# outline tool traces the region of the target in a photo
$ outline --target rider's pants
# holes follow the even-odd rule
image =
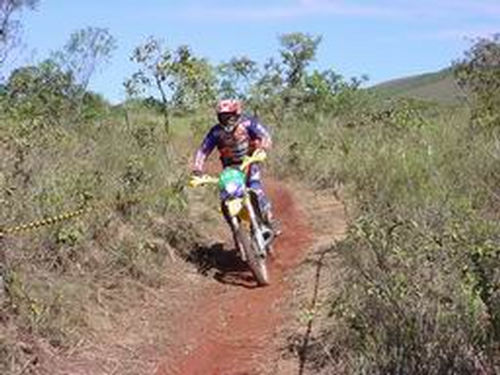
[[[271,203],[266,194],[263,187],[262,181],[261,168],[259,164],[254,163],[249,166],[247,174],[247,178],[246,185],[257,193],[259,204],[260,209],[265,219],[266,218],[271,209]],[[222,211],[227,222],[231,225],[231,221],[226,211],[224,203],[221,203]]]
[[[247,177],[247,186],[255,191],[258,195],[259,203],[261,212],[265,215],[271,210],[271,204],[264,190],[262,182],[261,167],[258,163],[254,163],[249,166]]]

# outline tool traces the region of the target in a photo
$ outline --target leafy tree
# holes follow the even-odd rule
[[[59,123],[60,119],[64,117],[64,114],[72,110],[72,102],[70,98],[74,96],[75,87],[71,74],[62,70],[53,60],[47,60],[36,66],[28,66],[16,69],[11,73],[6,86],[6,109],[10,115],[22,121],[27,120],[33,124]]]
[[[161,40],[150,37],[145,43],[134,49],[131,60],[141,66],[124,84],[128,96],[134,96],[148,94],[152,96],[159,96],[161,99],[165,130],[169,134],[170,118],[170,111],[174,106],[184,108],[192,109],[213,100],[215,96],[213,69],[205,59],[194,56],[192,52],[188,46],[180,46],[175,50],[171,50],[165,46]]]
[[[315,70],[305,78],[305,96],[304,101],[307,105],[305,109],[310,110],[316,113],[326,113],[324,112],[334,113],[338,115],[352,112],[357,101],[360,97],[359,93],[359,89],[363,82],[368,80],[368,76],[363,76],[359,79],[354,77],[350,80],[345,80],[343,76],[337,73],[332,69],[328,69],[322,72]]]
[[[175,82],[172,99],[174,104],[177,108],[188,109],[192,110],[201,105],[211,102],[215,99],[215,78],[213,68],[206,59],[195,57],[188,46],[181,46],[177,48],[174,60],[170,68]]]
[[[315,37],[305,33],[296,32],[281,35],[279,38],[280,46],[281,65],[282,79],[283,83],[280,94],[283,105],[283,116],[288,112],[293,112],[295,108],[300,108],[305,99],[305,81],[307,74],[307,68],[315,58],[318,45],[322,41],[320,36]]]
[[[249,92],[250,92],[249,104],[253,108],[255,113],[257,114],[262,111],[269,111],[272,115],[277,123],[281,125],[283,118],[283,92],[285,84],[284,73],[284,67],[278,61],[271,57],[264,65],[263,69],[256,81],[252,86]]]
[[[72,74],[75,83],[81,87],[83,94],[87,88],[92,75],[95,73],[99,66],[109,62],[113,52],[117,47],[116,39],[111,35],[107,29],[95,27],[88,27],[72,33],[68,41],[61,51],[54,53],[54,59],[67,71]]]
[[[301,84],[305,75],[305,70],[310,63],[315,59],[317,48],[322,39],[321,36],[314,37],[308,34],[297,32],[280,35],[280,40],[281,48],[280,52],[283,63],[286,68],[285,72],[286,76],[286,81],[289,87],[294,88]]]
[[[21,24],[19,20],[14,17],[18,14],[25,8],[34,10],[39,1],[37,0],[0,0],[0,66],[4,63],[7,58],[10,51],[19,45],[20,41],[21,28]]]
[[[489,127],[500,127],[500,34],[496,34],[491,38],[480,38],[476,40],[474,45],[466,52],[464,58],[455,63],[455,74],[458,83],[468,94],[472,98],[473,110],[473,122],[478,125]]]
[[[221,78],[220,93],[229,96],[239,96],[246,99],[249,106],[258,115],[261,111],[272,115],[278,126],[285,123],[286,118],[301,116],[309,118],[317,114],[344,115],[355,108],[360,108],[359,102],[367,98],[360,94],[359,86],[369,78],[364,76],[347,80],[331,69],[309,72],[308,68],[315,58],[318,45],[321,41],[321,37],[300,33],[282,34],[279,39],[280,43],[280,58],[270,58],[264,65],[262,70],[258,69],[255,63],[247,58],[233,59],[219,67],[219,74]]]
[[[218,72],[220,77],[219,88],[219,96],[227,98],[234,97],[238,97],[242,99],[246,98],[248,96],[250,87],[256,78],[258,71],[257,63],[246,56],[244,56],[237,58],[232,58],[229,62],[221,64],[218,68]]]

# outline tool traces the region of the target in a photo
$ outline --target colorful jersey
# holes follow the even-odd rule
[[[245,156],[250,155],[257,149],[261,148],[266,150],[270,148],[272,144],[270,135],[267,129],[254,118],[243,118],[231,133],[225,132],[220,124],[213,126],[208,133],[196,153],[194,163],[193,170],[202,171],[205,160],[216,146],[220,154],[220,159],[224,167],[241,164]]]

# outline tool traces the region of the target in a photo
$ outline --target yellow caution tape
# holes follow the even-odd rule
[[[76,210],[30,222],[12,226],[0,226],[0,239],[9,236],[38,229],[47,226],[52,225],[76,218],[89,212],[110,207],[110,205],[103,202],[97,203],[90,205],[85,204],[84,206]],[[120,199],[121,202],[126,203],[136,203],[146,199],[146,198],[150,198],[160,193],[167,188],[163,187],[147,194],[138,194]]]
[[[10,235],[33,230],[46,226],[51,225],[72,219],[79,216],[91,211],[92,207],[85,207],[77,210],[68,212],[58,215],[41,219],[27,223],[20,224],[15,226],[2,228],[0,226],[0,238]]]

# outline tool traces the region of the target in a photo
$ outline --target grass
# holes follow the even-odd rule
[[[37,125],[7,120],[0,129],[0,137],[5,147],[0,148],[1,171],[0,178],[0,224],[9,226],[74,210],[82,205],[92,208],[83,216],[0,240],[2,273],[5,290],[0,301],[0,373],[18,373],[36,354],[33,342],[41,338],[58,350],[67,350],[96,330],[103,315],[113,316],[117,298],[124,301],[126,310],[126,295],[134,296],[143,288],[158,288],[169,282],[167,270],[176,252],[187,254],[201,238],[192,221],[187,220],[188,199],[184,187],[188,170],[187,165],[193,149],[191,130],[201,126],[203,116],[194,115],[189,119],[173,118],[172,135],[168,138],[163,129],[161,117],[150,110],[130,107],[128,119],[120,107],[101,113],[94,120],[56,125]],[[104,313],[93,314],[93,308]]]
[[[283,145],[275,159],[277,172],[309,180],[313,188],[335,187],[343,183],[351,223],[346,239],[331,250],[340,256],[343,282],[331,286],[331,300],[323,318],[323,330],[319,337],[325,350],[310,366],[328,366],[330,373],[343,368],[346,373],[395,374],[467,374],[498,370],[499,319],[498,300],[500,289],[500,217],[498,188],[500,182],[498,130],[478,131],[469,126],[469,114],[465,109],[451,110],[443,108],[436,112],[435,108],[427,112],[423,109],[411,110],[403,116],[393,116],[373,122],[343,123],[338,117],[320,119],[317,123],[300,121],[280,132],[278,144]]]
[[[282,111],[287,118],[274,128],[276,149],[271,154],[273,168],[276,174],[306,180],[317,189],[343,186],[351,225],[346,239],[331,250],[341,258],[342,283],[331,286],[331,299],[325,311],[323,330],[313,342],[321,341],[326,355],[315,356],[315,367],[328,372],[342,367],[346,373],[397,374],[482,373],[498,369],[498,346],[500,334],[500,253],[500,135],[498,129],[470,128],[467,109],[423,105],[414,101],[398,101],[387,111],[362,100],[356,102],[355,91],[335,102],[335,114],[316,113],[301,117],[299,113]],[[1,241],[2,271],[6,291],[1,301],[0,342],[0,373],[21,372],[31,349],[18,346],[27,337],[45,338],[53,348],[65,350],[81,339],[89,328],[97,326],[87,306],[98,306],[108,315],[121,306],[113,302],[131,294],[131,284],[155,289],[169,282],[165,270],[173,251],[187,252],[200,236],[186,214],[190,202],[184,187],[192,150],[207,129],[209,115],[205,112],[174,118],[170,137],[163,130],[161,115],[133,105],[108,110],[85,122],[60,121],[57,125],[5,120],[0,132],[3,147],[0,151],[0,222],[10,225],[70,211],[84,204],[95,208],[82,217]],[[263,122],[273,118],[264,114]]]

